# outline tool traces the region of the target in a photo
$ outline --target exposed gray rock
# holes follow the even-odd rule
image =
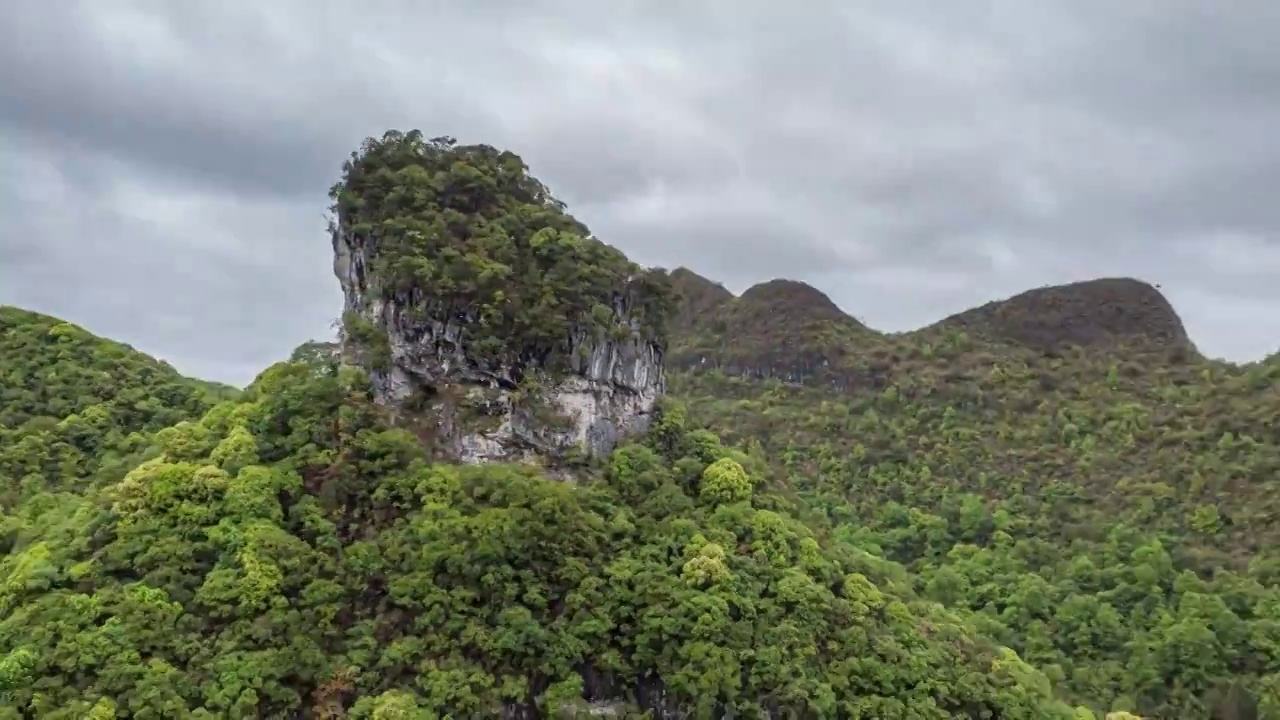
[[[656,338],[646,337],[634,321],[626,338],[600,337],[582,329],[567,340],[569,372],[552,377],[536,358],[519,365],[495,366],[481,361],[468,349],[468,326],[473,320],[465,308],[446,313],[424,313],[431,289],[423,288],[387,299],[369,270],[370,262],[363,239],[340,228],[333,229],[334,270],[345,295],[344,311],[362,318],[386,338],[386,361],[370,368],[376,401],[434,424],[435,442],[459,461],[469,463],[526,461],[561,457],[575,450],[589,456],[605,455],[622,439],[646,430],[655,404],[666,385],[662,344]],[[614,308],[620,317],[631,317],[624,293],[614,297]],[[356,350],[344,333],[344,353],[349,359]]]

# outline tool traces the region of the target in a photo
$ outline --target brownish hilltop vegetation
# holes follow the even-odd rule
[[[677,333],[694,331],[701,328],[723,304],[734,299],[734,294],[722,285],[714,282],[684,267],[680,267],[670,273],[669,278],[673,292],[681,301],[680,311],[673,320],[673,328]]]
[[[1148,283],[1132,278],[1103,278],[1029,290],[1004,300],[994,301],[952,316],[938,324],[943,328],[964,330],[989,339],[1014,343],[1045,352],[1056,352],[1067,346],[1096,347],[1130,346],[1188,351],[1193,349],[1182,322],[1173,307],[1160,291]]]
[[[674,288],[680,299],[680,310],[673,326],[671,361],[675,368],[718,369],[731,375],[824,383],[846,388],[852,384],[882,385],[889,368],[914,354],[929,353],[938,346],[980,340],[988,350],[1058,357],[1072,349],[1128,352],[1127,357],[1156,352],[1177,363],[1197,354],[1178,315],[1163,294],[1149,283],[1130,278],[1106,278],[1038,288],[961,312],[920,330],[904,333],[882,333],[869,328],[837,307],[826,294],[802,282],[776,279],[755,285],[736,297],[722,286],[682,267],[671,274]]]
[[[876,334],[842,311],[826,294],[803,282],[777,279],[755,285],[736,298],[720,285],[683,268],[672,273],[673,287],[680,301],[671,339],[670,363],[677,368],[717,368],[736,375],[777,378],[792,381],[837,375],[841,363],[857,345],[857,341]]]

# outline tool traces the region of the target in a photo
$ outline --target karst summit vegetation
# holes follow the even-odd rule
[[[468,346],[489,358],[562,368],[572,332],[641,331],[662,337],[670,387],[647,431],[582,466],[572,480],[550,479],[539,464],[450,464],[431,452],[431,436],[402,426],[371,394],[379,328],[347,327],[348,352],[311,342],[240,390],[184,377],[169,365],[61,319],[0,307],[0,718],[300,718],[406,720],[563,717],[924,719],[1280,718],[1280,359],[1240,366],[1203,358],[1161,293],[1143,282],[1119,277],[1033,290],[901,335],[870,330],[806,284],[776,279],[736,295],[688,270],[644,270],[592,236],[510,152],[395,131],[362,144],[333,190],[334,209],[377,250],[365,273],[380,303],[411,296],[419,312],[463,319]],[[632,317],[617,314],[619,296],[635,296]]]

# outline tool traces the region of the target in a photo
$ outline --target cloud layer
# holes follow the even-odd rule
[[[753,0],[588,3],[566,0],[337,3],[133,0],[70,0],[59,4],[17,3],[0,27],[0,301],[58,314],[170,360],[189,373],[241,383],[306,339],[326,336],[341,303],[323,230],[327,188],[359,140],[389,128],[413,129],[511,148],[600,236],[646,264],[686,265],[737,290],[776,276],[807,280],[873,327],[901,331],[1030,287],[1102,276],[1133,275],[1162,285],[1203,351],[1236,360],[1255,360],[1280,346],[1280,205],[1268,198],[1280,181],[1280,5],[1253,0],[1214,10],[1189,0],[1137,0],[1116,6],[1095,0],[996,0],[980,10],[919,0],[814,2],[792,6]]]

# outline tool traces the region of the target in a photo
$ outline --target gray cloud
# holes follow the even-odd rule
[[[1189,0],[1138,0],[1118,6],[1094,0],[1002,0],[977,9],[929,2],[815,2],[795,7],[754,0],[583,3],[569,0],[345,3],[69,0],[56,6],[16,2],[0,28],[0,301],[58,314],[162,356],[194,374],[242,382],[307,338],[325,336],[340,304],[321,218],[341,163],[366,135],[411,127],[514,149],[601,236],[644,263],[691,267],[737,290],[777,276],[808,280],[867,323],[891,331],[920,326],[977,303],[1043,284],[1121,274],[1161,283],[1204,351],[1238,360],[1257,359],[1280,343],[1280,206],[1267,197],[1280,183],[1280,7],[1258,0],[1212,9]]]

